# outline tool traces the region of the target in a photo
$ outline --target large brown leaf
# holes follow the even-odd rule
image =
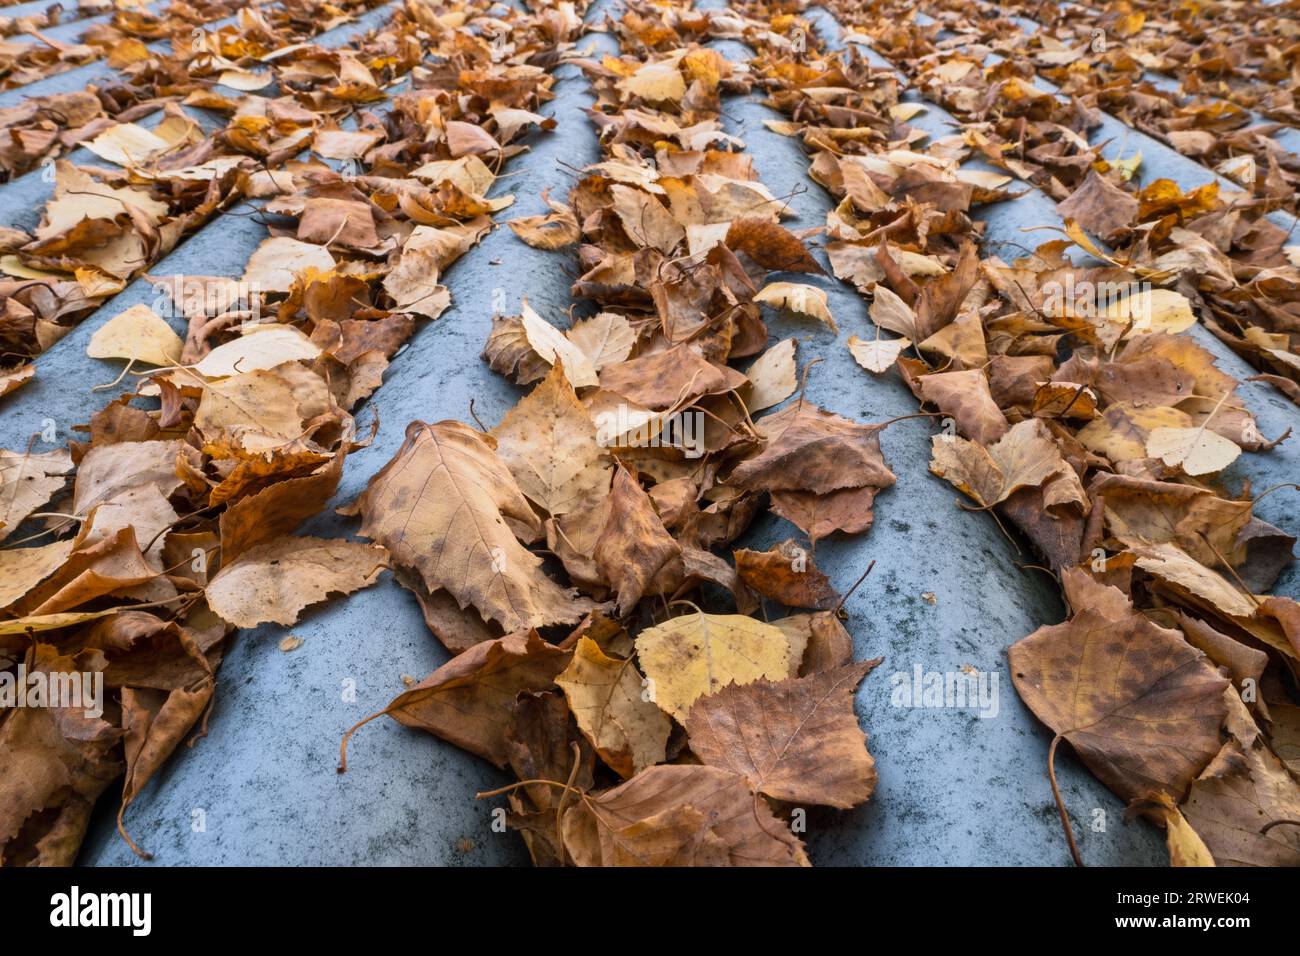
[[[729,484],[748,490],[803,491],[824,494],[841,489],[868,486],[883,488],[894,484],[895,477],[883,460],[878,436],[883,426],[859,424],[806,402],[801,401],[759,420],[757,427],[766,443],[759,454],[739,464],[728,479]]]
[[[1157,627],[1135,612],[1118,620],[1086,607],[1065,623],[1041,628],[1010,647],[1009,655],[1015,687],[1035,715],[1074,747],[1085,764],[1124,800],[1162,791],[1177,801],[1220,749],[1220,728],[1226,712],[1221,694],[1228,683],[1179,632]]]
[[[536,633],[531,631],[477,644],[443,665],[411,689],[396,697],[383,712],[404,725],[427,731],[503,767],[511,757],[506,735],[512,724],[512,710],[517,696],[523,691],[538,692],[553,688],[555,679],[569,664],[571,653],[541,640]]]
[[[417,569],[430,593],[444,587],[464,608],[473,604],[486,619],[497,621],[507,633],[552,624],[577,622],[591,606],[559,586],[541,571],[541,560],[521,545],[507,518],[537,535],[541,524],[508,470],[494,452],[494,440],[454,420],[432,424],[413,422],[397,455],[372,479],[351,510],[363,516],[362,534],[384,545],[398,563]]]
[[[707,764],[742,773],[756,790],[781,801],[818,804],[847,808],[867,800],[877,783],[875,766],[852,708],[854,691],[865,675],[881,662],[877,659],[774,683],[766,680],[727,687],[694,703],[686,722],[692,751]]]
[[[728,866],[809,866],[801,843],[750,789],[741,775],[714,767],[667,765],[649,768],[622,785],[587,801],[574,802],[563,816],[564,844],[577,866],[713,865]]]

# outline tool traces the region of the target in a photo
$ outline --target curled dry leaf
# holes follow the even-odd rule
[[[481,643],[460,654],[395,699],[381,712],[407,726],[427,731],[504,768],[511,757],[508,739],[516,697],[522,692],[548,689],[569,664],[572,654],[541,640],[534,631],[525,631]]]
[[[742,252],[764,269],[774,272],[794,272],[823,274],[823,271],[804,246],[793,234],[772,220],[758,217],[742,217],[732,221],[724,240],[726,245],[737,252]]]
[[[573,211],[566,205],[551,199],[545,190],[542,198],[552,211],[546,214],[516,218],[507,222],[513,232],[527,244],[536,248],[555,250],[574,244],[581,238],[581,231]]]
[[[828,610],[837,606],[840,597],[824,574],[816,568],[810,555],[793,540],[786,540],[766,551],[738,550],[734,553],[737,572],[744,583],[762,595],[789,607],[808,608]]]
[[[893,366],[903,351],[912,345],[911,339],[903,337],[892,339],[877,338],[873,340],[864,340],[856,336],[850,336],[847,345],[856,362],[865,369],[876,374],[881,374]]]
[[[458,422],[416,423],[408,428],[404,444],[392,461],[373,477],[352,509],[363,517],[362,534],[385,546],[396,563],[416,569],[430,593],[445,588],[463,608],[473,605],[486,620],[496,621],[508,632],[579,620],[591,605],[563,589],[541,571],[541,560],[525,549],[506,520],[540,534],[540,523],[510,472],[494,452],[495,441]]]
[[[626,615],[644,595],[670,593],[681,582],[684,572],[680,545],[669,534],[649,497],[632,474],[625,467],[618,467],[609,496],[609,514],[594,544],[593,557],[602,576],[615,588],[619,615]]]
[[[572,660],[566,670],[556,678],[582,731],[603,761],[625,779],[665,760],[667,743],[672,727],[671,721],[647,696],[644,680],[632,661],[608,657],[594,640],[582,636],[575,647]]]
[[[754,301],[813,318],[825,324],[833,331],[839,331],[829,307],[826,291],[803,283],[775,282],[767,285],[754,297]]]

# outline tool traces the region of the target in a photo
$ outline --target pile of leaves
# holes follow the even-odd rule
[[[295,34],[282,34],[246,10],[240,17],[249,30],[235,39],[251,51],[244,59],[266,65],[259,73],[216,54],[171,64],[186,76],[186,104],[229,117],[227,124],[210,134],[176,102],[161,103],[165,118],[152,130],[128,120],[88,120],[79,133],[99,132],[79,144],[116,168],[54,162],[54,191],[32,236],[18,229],[0,229],[0,268],[14,278],[1,282],[0,363],[9,390],[31,377],[31,360],[215,216],[244,201],[273,197],[292,177],[273,173],[308,150],[332,159],[379,138],[348,139],[338,122],[358,109],[387,99],[384,87],[408,73],[420,59],[427,32],[416,19],[404,13],[344,51],[299,45]],[[213,89],[218,84],[250,90],[235,100]],[[86,93],[68,95],[93,112],[96,98]],[[216,33],[208,40],[222,50],[226,38]],[[292,58],[274,51],[291,48]]]
[[[203,26],[238,14],[243,22],[254,20],[272,24],[276,30],[292,29],[306,36],[340,25],[361,11],[380,5],[383,0],[341,0],[324,4],[310,0],[281,0],[249,4],[226,0],[175,1],[158,13],[128,6],[115,10],[109,22],[93,24],[71,44],[43,34],[32,24],[22,29],[36,42],[12,42],[0,44],[0,90],[14,89],[100,60],[129,76],[138,75],[142,66],[153,69],[161,56],[148,45],[157,41],[171,40],[173,58],[188,59],[204,50],[195,41],[204,34]]]
[[[1277,446],[1191,331],[1199,320],[1261,364],[1278,388],[1295,387],[1290,263],[1267,213],[1281,198],[1135,182],[1136,161],[1107,161],[1093,144],[1098,90],[1065,101],[1032,88],[1034,48],[1008,41],[1004,62],[985,69],[985,27],[935,3],[958,44],[916,25],[898,0],[831,6],[962,125],[939,140],[908,124],[925,106],[900,101],[900,81],[853,50],[823,51],[796,3],[749,2],[721,12],[636,0],[607,25],[623,54],[592,59],[578,52],[584,5],[534,3],[526,13],[460,1],[410,4],[346,52],[283,44],[313,27],[225,35],[200,63],[151,59],[133,73],[150,108],[169,110],[146,157],[129,119],[114,117],[83,140],[119,170],[57,165],[56,190],[36,235],[6,237],[4,267],[41,273],[3,286],[4,394],[31,378],[29,359],[200,225],[242,200],[258,201],[270,233],[240,277],[190,277],[174,306],[189,324],[184,339],[145,306],[115,314],[92,337],[90,355],[155,368],[93,416],[66,449],[0,451],[0,671],[101,675],[109,695],[99,717],[70,706],[0,711],[0,864],[72,862],[96,799],[122,777],[121,831],[131,802],[214,703],[218,665],[240,627],[293,623],[307,605],[367,586],[390,567],[452,659],[375,714],[433,734],[514,773],[507,817],[539,865],[807,865],[796,810],[852,807],[871,797],[877,774],[852,705],[856,689],[879,660],[857,661],[839,613],[846,596],[815,564],[819,539],[870,530],[876,497],[895,482],[875,425],[845,419],[804,399],[795,337],[770,342],[765,314],[836,327],[824,290],[797,279],[822,272],[807,243],[818,233],[834,273],[870,299],[871,335],[846,341],[865,374],[897,376],[941,422],[929,465],[1059,582],[1071,616],[1011,645],[1010,668],[1021,698],[1052,731],[1047,772],[1062,739],[1133,811],[1165,829],[1175,865],[1300,864],[1299,606],[1270,591],[1295,541],[1253,515],[1261,493],[1228,490],[1224,468]],[[555,67],[577,62],[591,87],[602,155],[545,214],[510,220],[513,233],[575,274],[571,315],[496,315],[482,360],[527,392],[491,430],[452,420],[410,423],[403,446],[348,507],[366,543],[295,535],[335,494],[347,456],[367,442],[353,417],[417,326],[448,308],[441,274],[477,243],[512,199],[492,196],[502,169],[546,118]],[[722,127],[726,96],[760,95],[785,117],[766,124],[807,147],[810,177],[838,200],[823,226],[792,232],[789,206],[762,183],[741,141]],[[983,253],[977,208],[1037,188],[1059,202],[1063,235],[1010,262]],[[762,508],[792,524],[791,538],[762,551],[734,547]],[[165,97],[231,117],[210,137]],[[738,65],[705,44],[743,39],[755,57]],[[1054,291],[1141,288],[1117,304]],[[1067,807],[1056,803],[1077,860]],[[1004,172],[964,169],[975,158]]]
[[[516,774],[507,818],[539,865],[807,865],[801,842],[786,821],[793,806],[851,807],[869,798],[876,772],[852,706],[855,687],[879,661],[852,662],[852,641],[836,616],[843,600],[814,562],[815,541],[835,531],[859,533],[870,527],[874,495],[895,482],[878,445],[882,425],[863,425],[819,408],[798,394],[794,339],[770,347],[760,303],[795,305],[803,320],[831,321],[813,286],[763,281],[771,272],[821,272],[799,237],[779,224],[788,209],[758,179],[741,143],[721,130],[722,96],[747,90],[746,78],[718,53],[689,41],[659,52],[638,39],[698,34],[708,21],[687,6],[634,4],[616,24],[625,55],[580,62],[592,86],[603,157],[547,215],[510,222],[521,239],[543,249],[577,246],[574,294],[598,310],[563,330],[525,304],[521,316],[496,316],[483,356],[493,369],[532,389],[488,432],[454,421],[410,424],[405,443],[354,504],[364,536],[387,547],[402,583],[416,595],[432,631],[455,656],[381,711],[400,723],[432,733]],[[807,538],[720,556],[766,503]],[[795,610],[773,621],[757,615],[761,605]],[[544,542],[550,561],[529,549]]]
[[[1243,111],[1252,111],[1278,123],[1293,126],[1300,122],[1296,101],[1297,25],[1290,11],[1280,5],[1253,5],[1246,16],[1235,4],[1215,2],[1190,7],[1174,0],[1143,0],[1138,4],[1117,0],[1101,6],[1060,5],[1053,3],[1022,3],[1015,0],[1002,8],[1033,19],[1051,31],[1042,42],[1044,65],[1069,67],[1076,74],[1085,68],[1074,66],[1074,38],[1087,39],[1079,53],[1088,70],[1101,69],[1117,79],[1124,73],[1137,81],[1143,69],[1177,81],[1184,102],[1200,100],[1201,121],[1209,121],[1225,134],[1245,126]],[[1276,129],[1263,128],[1258,135],[1267,136]]]
[[[106,41],[113,52],[106,64],[114,71],[109,82],[95,81],[78,91],[25,97],[21,104],[0,109],[0,129],[5,133],[0,149],[0,183],[49,162],[122,123],[134,123],[175,102],[220,113],[234,113],[241,101],[229,99],[213,89],[218,83],[247,92],[265,89],[275,77],[264,73],[270,55],[345,23],[379,2],[372,0],[341,5],[323,0],[289,0],[262,8],[223,1],[219,3],[172,5],[156,23],[153,14],[119,12],[120,27],[132,33]],[[165,146],[138,134],[128,142],[130,155],[139,162],[151,158]],[[211,31],[202,30],[200,25],[236,15],[236,22]],[[144,42],[172,37],[171,52],[150,49]],[[13,82],[15,87],[32,82],[32,77]]]
[[[1062,206],[1061,215],[1092,235],[1083,244],[1088,253],[1164,285],[1173,283],[1194,303],[1206,327],[1264,374],[1261,378],[1300,403],[1300,246],[1290,245],[1291,233],[1267,217],[1275,209],[1294,209],[1294,160],[1281,160],[1276,144],[1269,150],[1265,174],[1237,162],[1224,172],[1236,176],[1248,190],[1240,193],[1221,190],[1206,167],[1206,184],[1185,194],[1173,181],[1160,179],[1139,186],[1140,155],[1108,161],[1102,157],[1103,141],[1089,145],[1088,132],[1099,124],[1103,108],[1142,128],[1131,112],[1116,108],[1116,98],[1093,69],[1071,71],[1064,100],[1033,86],[1036,64],[1027,36],[1011,21],[973,21],[959,13],[944,15],[943,21],[920,28],[909,17],[929,5],[878,0],[870,4],[832,5],[845,24],[860,29],[879,53],[890,58],[918,89],[965,122],[968,138],[986,160],[1064,202],[1088,182],[1090,196],[1104,184],[1127,195],[1123,200],[1107,191],[1107,218],[1083,220],[1074,205]],[[1206,159],[1196,145],[1200,138],[1175,137],[1171,126],[1164,137],[1185,155],[1199,162]],[[961,31],[961,43],[935,39],[943,26]],[[1006,58],[991,67],[981,66],[987,53],[995,48]]]
[[[1171,23],[1154,18],[1149,25],[1146,14],[1115,9],[1096,13],[1071,6],[1072,16],[1056,20],[1036,33],[1013,35],[1015,54],[1030,57],[1039,75],[1055,83],[1066,95],[1095,97],[1096,104],[1128,125],[1150,135],[1249,188],[1259,179],[1267,180],[1257,194],[1273,198],[1294,213],[1294,191],[1300,179],[1300,157],[1285,149],[1272,135],[1284,127],[1279,123],[1254,124],[1251,111],[1222,95],[1231,91],[1220,84],[1204,84],[1195,70],[1185,74],[1182,85],[1171,90],[1144,79],[1144,73],[1158,68],[1171,69],[1173,64],[1150,48],[1169,34]],[[1240,31],[1257,37],[1255,26],[1232,16]],[[1243,71],[1252,72],[1262,64],[1242,64]],[[1256,80],[1252,85],[1259,90],[1269,83]]]
[[[304,606],[371,584],[390,562],[382,546],[292,534],[335,494],[347,456],[362,445],[351,410],[380,383],[387,361],[412,333],[420,316],[435,316],[448,302],[436,276],[490,228],[487,211],[503,201],[482,199],[495,178],[479,157],[487,141],[498,164],[529,127],[554,125],[533,111],[547,100],[551,69],[569,55],[581,23],[571,7],[495,20],[496,44],[479,21],[487,5],[413,6],[384,45],[413,44],[430,59],[385,117],[364,115],[355,133],[312,122],[298,141],[327,156],[346,150],[368,154],[368,174],[346,179],[320,160],[292,162],[274,178],[271,237],[251,257],[243,279],[189,277],[177,306],[190,320],[184,340],[146,306],[130,308],[107,321],[90,340],[90,355],[157,367],[93,416],[70,447],[50,452],[0,451],[0,670],[44,675],[100,674],[107,692],[103,714],[91,718],[79,707],[33,706],[0,711],[0,863],[68,864],[75,858],[94,802],[124,773],[119,828],[131,847],[123,816],[143,786],[213,704],[218,666],[238,627],[293,623]],[[373,74],[352,56],[307,49],[296,66],[295,94],[275,103],[284,116],[316,117],[309,106],[378,99]],[[253,303],[241,300],[240,284],[260,289]],[[295,67],[288,62],[279,68],[285,83]]]
[[[964,181],[958,163],[985,150],[987,128],[970,129],[917,150],[921,137],[903,122],[891,76],[867,72],[852,52],[796,56],[787,37],[797,26],[787,14],[776,14],[762,28],[746,28],[758,81],[793,122],[777,131],[801,136],[811,151],[810,175],[843,199],[827,221],[832,261],[867,263],[857,271],[836,270],[871,296],[877,342],[850,346],[868,371],[895,368],[923,404],[937,408],[951,427],[934,437],[931,469],[1031,545],[1060,583],[1072,616],[1062,624],[1042,628],[1009,648],[1013,679],[1026,704],[1054,731],[1048,771],[1060,740],[1068,741],[1089,768],[1134,809],[1166,828],[1175,865],[1300,865],[1296,669],[1300,654],[1300,608],[1292,598],[1263,596],[1290,559],[1294,538],[1254,517],[1251,489],[1234,498],[1217,478],[1241,453],[1266,453],[1286,436],[1266,441],[1236,391],[1239,386],[1187,332],[1196,323],[1192,298],[1170,288],[1145,289],[1110,311],[1082,298],[1063,302],[1049,293],[1054,284],[1086,291],[1108,278],[1125,284],[1174,270],[1156,266],[1149,244],[1135,237],[1122,261],[1106,255],[1071,221],[1070,240],[1052,241],[1012,264],[976,256],[969,206],[999,199],[994,182]],[[1103,235],[1189,234],[1217,212],[1179,194],[1160,202],[1172,184],[1152,184],[1137,203],[1120,186],[1117,173],[1094,161],[1061,210],[1093,229],[1108,217],[1118,226]],[[1073,241],[1103,262],[1080,268],[1064,254]],[[965,86],[947,83],[950,101],[963,102]],[[1204,247],[1184,237],[1184,254]],[[979,94],[968,101],[985,105],[996,97]]]
[[[71,10],[65,9],[62,3],[52,0],[45,9],[22,16],[0,15],[0,36],[9,37],[80,21],[86,18],[112,12],[114,5],[112,0],[92,0],[77,3]],[[4,3],[0,3],[0,9],[16,5],[19,0],[8,0]]]

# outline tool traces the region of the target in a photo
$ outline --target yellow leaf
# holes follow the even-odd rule
[[[814,286],[805,284],[786,282],[775,282],[767,285],[754,297],[754,301],[786,309],[797,314],[805,315],[821,321],[833,330],[838,331],[835,321],[829,309],[826,292]]]
[[[856,336],[850,336],[847,345],[855,360],[865,369],[874,373],[883,373],[895,363],[901,352],[912,344],[908,338],[886,339],[879,338],[869,341],[861,339]]]
[[[183,343],[177,333],[147,305],[137,304],[113,317],[95,332],[87,347],[87,356],[99,359],[111,359],[116,358],[133,360],[157,366],[166,366],[179,364]]]
[[[655,704],[646,699],[641,676],[632,661],[607,657],[594,640],[584,637],[579,640],[568,668],[555,679],[563,690],[579,727],[602,759],[625,779],[664,760],[667,741],[672,729],[671,721]]]
[[[315,359],[322,351],[308,337],[294,326],[277,324],[249,325],[239,337],[215,348],[194,366],[195,370],[209,378],[218,378],[265,369],[270,369],[290,361]]]
[[[799,664],[792,659],[790,640],[780,629],[743,615],[714,615],[698,612],[678,617],[641,632],[635,640],[639,659],[648,679],[653,681],[653,701],[683,723],[691,706],[700,697],[714,693],[729,684],[745,684],[761,678],[777,681],[789,677]]]
[[[1193,477],[1218,472],[1233,462],[1241,454],[1241,448],[1230,440],[1202,426],[1195,428],[1181,428],[1159,427],[1153,429],[1147,439],[1146,450],[1149,457],[1158,457],[1168,466],[1180,466],[1186,474]]]

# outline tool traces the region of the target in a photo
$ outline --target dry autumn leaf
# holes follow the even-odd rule
[[[705,763],[745,775],[755,790],[779,800],[847,808],[865,801],[875,788],[876,770],[852,706],[855,689],[878,661],[869,661],[776,682],[761,680],[743,685],[731,685],[696,702],[685,721],[692,749]]]
[[[183,342],[167,323],[147,305],[136,305],[119,314],[95,331],[87,347],[89,357],[105,359],[116,358],[138,361],[150,365],[165,366],[177,364],[181,358]]]
[[[522,546],[510,523],[540,531],[540,524],[516,482],[494,450],[495,441],[457,422],[416,423],[408,428],[404,444],[392,461],[374,477],[352,507],[363,518],[361,533],[386,547],[396,563],[415,569],[430,592],[445,588],[463,608],[473,605],[485,619],[498,622],[508,633],[558,623],[577,622],[590,606],[562,588],[541,571],[541,560]]]
[[[693,702],[730,684],[745,684],[759,679],[780,680],[797,671],[799,661],[792,658],[790,639],[777,628],[743,615],[715,615],[697,611],[644,630],[635,639],[638,656],[647,678],[654,682],[653,702],[684,723]]]
[[[219,571],[207,585],[205,592],[209,606],[216,614],[237,627],[252,627],[269,621],[284,625],[295,624],[302,609],[325,598],[332,593],[349,593],[372,583],[387,564],[387,553],[377,546],[307,537],[285,536],[250,548]]]
[[[754,795],[741,775],[713,767],[669,765],[653,767],[616,788],[570,806],[563,818],[564,845],[578,866],[808,866],[808,861],[800,841]]]
[[[566,670],[556,677],[556,682],[563,690],[579,726],[603,761],[626,779],[665,759],[667,741],[672,728],[670,720],[645,694],[645,682],[632,661],[607,657],[593,639],[583,637],[577,642],[572,660]]]
[[[504,767],[509,757],[507,736],[511,723],[511,709],[519,692],[549,688],[570,662],[571,654],[541,640],[532,630],[481,643],[456,657],[392,701],[385,709],[361,722],[386,714],[401,724],[431,733]],[[359,723],[345,738],[341,767],[345,767],[347,739],[360,727]]]

